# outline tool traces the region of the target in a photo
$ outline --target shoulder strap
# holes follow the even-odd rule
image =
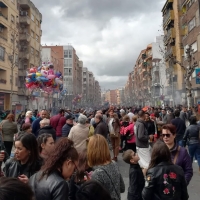
[[[112,180],[110,176],[105,169],[101,168],[101,170],[103,170],[111,181],[112,184],[114,188],[115,192],[117,195],[119,199],[121,199],[119,194],[118,193]]]
[[[176,153],[174,158],[173,162],[175,165],[180,151],[180,149],[182,147],[179,146]]]

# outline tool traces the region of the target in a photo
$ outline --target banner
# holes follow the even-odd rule
[[[196,84],[200,84],[200,68],[199,68],[197,69],[196,70]]]

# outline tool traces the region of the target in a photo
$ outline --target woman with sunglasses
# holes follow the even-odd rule
[[[171,158],[173,163],[180,166],[183,170],[185,175],[185,177],[187,184],[188,185],[193,175],[193,171],[192,164],[190,157],[187,151],[184,147],[179,146],[178,142],[177,144],[175,139],[176,137],[176,128],[174,125],[170,124],[167,124],[162,127],[162,139],[169,149],[171,154]]]
[[[78,155],[77,151],[74,147],[72,141],[67,138],[61,138],[55,145],[53,151],[49,155],[45,161],[45,163],[41,170],[37,173],[31,177],[29,182],[35,194],[35,198],[37,199],[54,200],[67,200],[68,198],[68,191],[69,193],[68,183],[66,182],[71,176],[77,168],[78,159]]]

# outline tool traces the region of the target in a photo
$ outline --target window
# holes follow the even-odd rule
[[[31,30],[31,37],[34,38],[34,31]]]
[[[11,34],[11,41],[13,44],[14,40],[14,36],[15,35]]]
[[[31,47],[31,52],[32,56],[34,53],[34,49],[35,48]]]
[[[192,48],[195,53],[197,50],[197,42],[195,42],[192,44]]]
[[[65,50],[64,53],[64,57],[67,58],[68,58],[68,50]]]
[[[36,56],[39,56],[39,51],[36,50],[35,53]]]
[[[31,14],[31,20],[34,21],[34,16],[35,15]]]
[[[188,31],[191,31],[196,25],[196,21],[195,16],[188,24]]]
[[[11,22],[14,23],[15,22],[15,18],[12,14],[11,16]]]
[[[0,46],[0,60],[3,61],[4,61],[5,50],[6,49]]]
[[[18,60],[19,62],[18,58],[18,54],[15,54],[15,65],[18,66]]]
[[[40,21],[36,20],[36,25],[39,26],[39,22]]]
[[[16,73],[15,74],[15,86],[18,86],[18,77]]]
[[[195,0],[190,0],[187,5],[187,10],[191,7]]]
[[[36,35],[36,41],[39,41],[39,37],[40,36]]]

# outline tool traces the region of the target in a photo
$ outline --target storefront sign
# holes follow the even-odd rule
[[[199,68],[197,69],[196,70],[196,84],[200,84],[200,68]]]

